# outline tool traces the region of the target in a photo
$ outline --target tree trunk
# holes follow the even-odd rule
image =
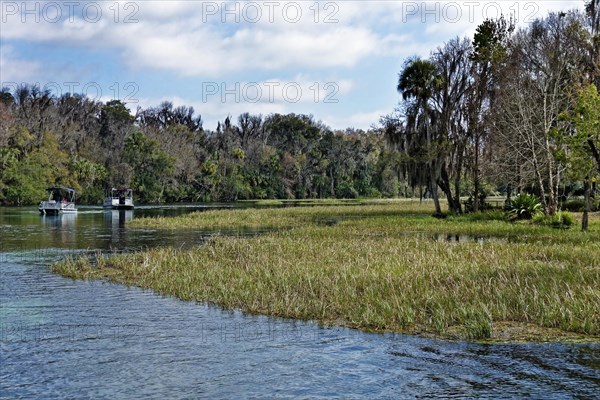
[[[460,203],[454,199],[452,195],[452,191],[450,185],[450,180],[447,172],[445,167],[441,169],[440,174],[441,182],[438,183],[440,187],[446,196],[448,202],[448,206],[449,210],[456,214],[460,214],[460,209],[457,209],[457,203]],[[433,186],[437,189],[437,185]]]
[[[584,182],[584,209],[582,219],[582,231],[587,231],[588,227],[588,216],[591,209],[591,197],[590,193],[591,186],[590,181],[587,176]]]
[[[462,171],[463,160],[463,156],[459,155],[457,164],[456,175],[454,181],[454,196],[456,203],[457,210],[458,214],[462,214],[462,208],[460,200],[460,179]],[[461,155],[462,153],[464,149],[462,147],[461,149]]]
[[[479,174],[479,135],[476,135],[475,142],[474,166],[473,171],[473,183],[474,187],[473,200],[473,212],[479,212],[479,193],[480,189]]]
[[[596,146],[593,140],[589,139],[588,142],[589,147],[596,162],[597,167],[599,172],[600,172],[600,152]]]
[[[538,181],[538,185],[540,190],[540,198],[542,205],[545,214],[548,215],[549,206],[546,199],[546,192],[544,183],[543,178],[540,172],[540,170],[534,153],[533,155],[533,164],[536,176]]]
[[[555,188],[554,192],[555,198],[555,206],[557,212],[559,210],[560,198],[559,199],[560,192],[561,172],[560,167],[560,163],[557,167],[557,170],[555,184]]]
[[[437,185],[433,177],[433,174],[430,174],[430,190],[434,201],[435,211],[436,215],[442,215],[442,213],[438,195],[437,186]]]
[[[547,215],[555,215],[557,208],[557,194],[554,189],[553,168],[553,157],[552,153],[548,134],[546,133],[545,139],[546,163],[546,177],[548,181],[548,198],[547,207],[546,211]]]
[[[333,169],[330,169],[330,192],[331,196],[335,198],[335,185],[334,178]]]

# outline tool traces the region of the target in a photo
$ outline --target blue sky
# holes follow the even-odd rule
[[[583,1],[283,1],[10,1],[0,0],[0,85],[11,88],[22,83],[40,84],[58,93],[78,92],[103,101],[114,99],[125,101],[134,113],[137,107],[155,106],[166,99],[177,105],[190,105],[203,117],[205,129],[214,129],[219,120],[245,112],[264,114],[292,112],[310,114],[333,129],[358,128],[367,129],[397,104],[399,97],[395,89],[398,74],[405,58],[416,55],[427,57],[431,51],[453,37],[471,36],[478,24],[487,17],[496,17],[500,12],[514,16],[521,25],[554,11],[583,8]]]

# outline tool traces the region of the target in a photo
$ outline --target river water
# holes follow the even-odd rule
[[[155,231],[130,229],[125,223],[128,219],[146,215],[167,215],[191,211],[194,207],[139,208],[132,212],[105,212],[100,209],[80,208],[78,215],[40,217],[34,208],[0,208],[0,399],[25,398],[29,399],[80,398],[98,399],[289,398],[408,398],[437,396],[447,398],[598,398],[600,391],[600,344],[477,344],[429,339],[416,336],[371,334],[343,328],[321,328],[317,324],[223,311],[217,307],[159,296],[148,290],[97,281],[88,282],[63,278],[50,272],[48,265],[66,255],[98,251],[127,251],[157,246],[197,247],[214,232],[194,231],[159,233]],[[256,232],[224,232],[228,234],[252,234]]]

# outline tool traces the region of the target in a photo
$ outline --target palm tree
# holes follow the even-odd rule
[[[404,68],[400,74],[397,89],[401,94],[404,100],[408,100],[412,98],[417,99],[422,102],[426,102],[433,94],[435,87],[437,75],[437,69],[435,65],[428,60],[423,60],[419,58],[413,58],[406,61]]]
[[[401,133],[404,138],[402,147],[410,159],[409,174],[425,178],[426,182],[418,182],[427,184],[434,200],[436,214],[441,214],[441,209],[437,192],[437,165],[436,157],[432,157],[432,146],[434,145],[433,134],[436,116],[430,105],[430,101],[439,85],[439,77],[436,66],[432,62],[418,58],[408,59],[400,74],[397,89],[407,104],[405,116],[406,120],[404,128]]]

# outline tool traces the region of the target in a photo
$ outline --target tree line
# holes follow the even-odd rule
[[[132,187],[139,202],[232,201],[244,199],[293,198],[297,199],[335,197],[345,198],[407,195],[400,186],[394,155],[379,132],[357,130],[333,131],[309,115],[283,114],[259,115],[243,114],[234,119],[228,116],[213,130],[204,129],[201,117],[190,106],[175,107],[169,102],[133,112],[123,103],[117,100],[102,103],[77,94],[67,94],[57,97],[35,86],[23,85],[13,93],[3,90],[0,105],[0,203],[7,205],[25,205],[39,203],[47,186],[59,185],[76,188],[81,203],[99,204],[107,187],[123,185]]]
[[[55,184],[76,188],[81,203],[99,204],[107,188],[122,185],[132,187],[139,202],[232,201],[243,199],[426,196],[432,198],[441,215],[440,197],[446,199],[451,212],[479,211],[487,194],[537,193],[547,214],[552,215],[559,209],[561,197],[580,192],[586,199],[587,211],[600,173],[599,87],[600,83],[600,0],[591,0],[583,12],[552,13],[518,30],[506,17],[483,21],[472,38],[453,38],[433,51],[428,58],[410,57],[398,75],[397,89],[402,98],[396,109],[368,131],[353,129],[333,130],[309,115],[285,114],[227,116],[214,130],[204,129],[202,118],[190,107],[165,102],[157,106],[133,111],[122,101],[99,102],[75,93],[57,97],[37,86],[23,85],[11,92],[4,88],[0,93],[0,205],[32,205],[44,198],[44,189]]]
[[[381,123],[388,141],[402,156],[402,175],[413,185],[426,188],[432,193],[437,212],[441,214],[438,191],[446,198],[451,212],[460,213],[464,211],[460,198],[464,195],[463,180],[469,180],[472,199],[471,208],[476,211],[483,206],[481,200],[489,191],[490,186],[507,194],[529,192],[537,194],[547,215],[554,215],[558,210],[560,198],[582,187],[589,212],[590,197],[600,174],[600,136],[599,111],[600,57],[599,0],[594,0],[586,4],[585,12],[577,11],[552,13],[518,30],[512,20],[503,17],[487,20],[478,26],[473,38],[453,38],[432,52],[429,58],[414,57],[406,61],[399,75],[397,89],[403,99],[393,113],[382,118]]]

